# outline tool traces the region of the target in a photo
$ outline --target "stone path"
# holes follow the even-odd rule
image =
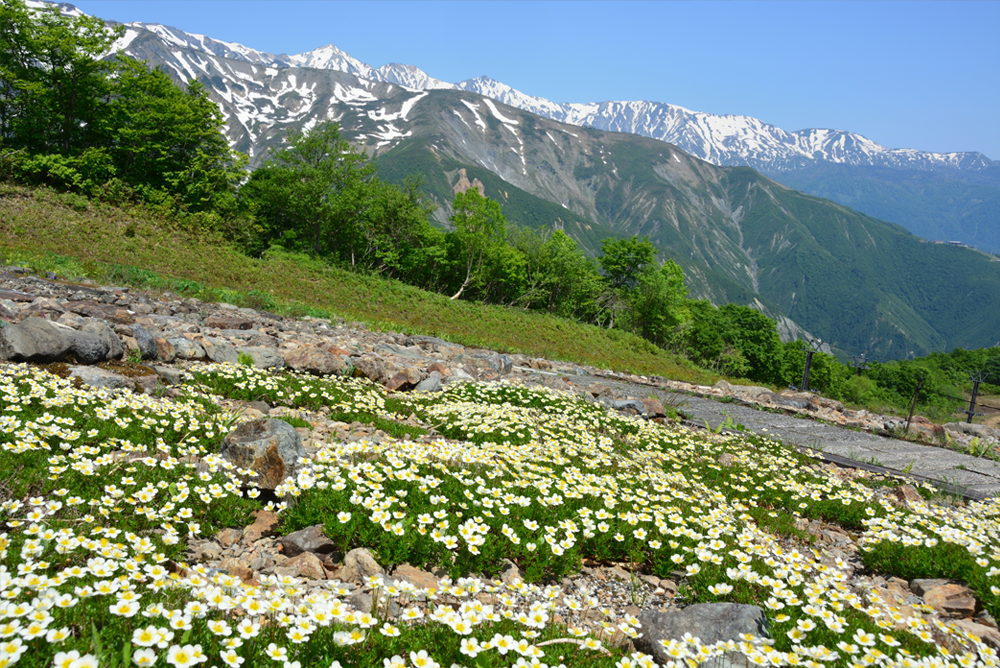
[[[733,424],[742,424],[748,431],[773,438],[784,443],[821,452],[822,459],[844,466],[900,475],[909,467],[908,475],[917,480],[930,482],[943,491],[976,500],[1000,495],[1000,463],[939,447],[918,444],[781,413],[760,410],[737,402],[725,402],[603,379],[601,384],[613,384],[640,396],[654,394],[666,405],[674,406],[689,418],[686,425],[703,428],[706,422],[714,430],[731,420]]]

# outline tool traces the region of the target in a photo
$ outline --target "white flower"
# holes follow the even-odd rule
[[[154,665],[157,659],[155,652],[151,649],[138,649],[133,652],[132,657],[133,663],[141,668],[148,668]]]

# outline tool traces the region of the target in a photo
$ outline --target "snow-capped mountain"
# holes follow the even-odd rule
[[[309,52],[274,59],[289,65],[341,71],[375,81],[393,83],[420,90],[453,89],[474,92],[526,111],[566,123],[646,136],[674,144],[691,154],[716,164],[749,166],[766,173],[782,172],[816,162],[909,169],[931,169],[940,168],[974,170],[1000,166],[982,154],[973,152],[936,153],[916,150],[887,148],[859,134],[841,130],[811,129],[790,132],[752,117],[739,115],[719,115],[691,110],[672,104],[644,101],[610,101],[598,103],[558,103],[539,97],[527,95],[503,83],[484,76],[453,83],[444,82],[411,65],[391,64],[376,68],[359,61],[331,44]]]

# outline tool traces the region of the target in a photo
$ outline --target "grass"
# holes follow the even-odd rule
[[[458,301],[374,276],[363,276],[287,253],[271,253],[262,259],[247,258],[221,241],[204,235],[196,236],[139,210],[131,212],[92,201],[81,207],[79,196],[67,197],[46,189],[0,185],[0,261],[58,273],[69,278],[88,277],[99,281],[162,290],[296,316],[335,317],[363,321],[376,328],[437,336],[464,345],[695,382],[713,383],[717,377],[635,335],[589,326],[543,314]]]

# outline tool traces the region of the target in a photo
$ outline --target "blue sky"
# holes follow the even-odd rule
[[[331,43],[373,67],[392,62],[416,65],[437,78],[452,82],[486,74],[524,92],[562,102],[645,99],[675,104],[699,111],[750,115],[788,130],[820,127],[854,131],[888,147],[941,151],[978,151],[1000,161],[1000,2],[857,2],[719,2],[366,2],[206,0],[80,0],[72,4],[104,19],[161,23],[273,53],[300,53]]]

